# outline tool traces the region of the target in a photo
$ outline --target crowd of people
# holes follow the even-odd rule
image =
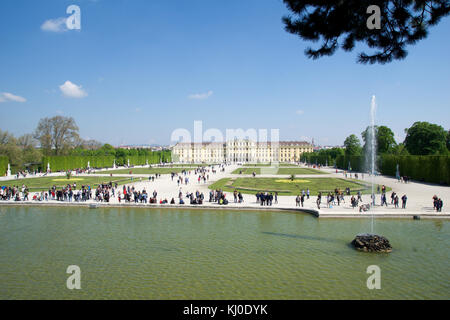
[[[273,202],[276,204],[278,203],[278,192],[274,192],[276,193],[274,194],[271,192],[259,192],[257,193],[256,194],[256,201],[258,204],[259,202],[261,206],[272,206]]]
[[[176,197],[158,198],[158,191],[148,192],[145,187],[138,190],[135,186],[125,185],[119,187],[117,183],[102,183],[93,187],[89,185],[83,185],[78,188],[76,183],[68,184],[62,188],[54,186],[45,191],[33,192],[25,185],[19,186],[0,187],[0,200],[9,201],[41,201],[80,202],[92,201],[109,203],[113,200],[120,203],[161,204],[182,204],[201,205],[205,203],[205,196],[201,191],[189,192],[182,192],[181,185],[193,185],[189,179],[194,175],[195,184],[206,184],[210,178],[210,174],[225,170],[226,164],[212,166],[200,166],[194,169],[184,169],[180,172],[171,172],[171,181],[177,182],[179,191],[177,202]],[[364,205],[361,191],[351,193],[349,187],[344,190],[337,188],[330,192],[317,192],[316,205],[319,210],[323,201],[327,208],[332,208],[346,203],[346,196],[349,196],[351,208],[359,208],[360,212],[370,210],[375,204],[376,196],[372,193],[370,203]],[[406,209],[408,198],[406,194],[399,195],[394,190],[389,194],[390,200],[388,202],[387,188],[383,185],[377,185],[376,189],[380,196],[380,206],[399,208]],[[271,206],[278,203],[278,192],[256,192],[256,204],[263,206]],[[209,190],[209,202],[224,205],[230,203],[222,189]],[[306,202],[312,197],[310,189],[301,191],[295,198],[295,207],[304,207]],[[442,212],[443,206],[443,200],[435,195],[433,199],[433,209],[437,212]],[[233,190],[233,199],[235,204],[240,204],[244,202],[244,195],[237,190]],[[148,177],[149,183],[162,176],[155,174]],[[89,172],[89,170],[81,169],[74,171],[78,174]],[[407,182],[409,177],[402,177],[402,181]],[[30,174],[26,172],[21,174]]]

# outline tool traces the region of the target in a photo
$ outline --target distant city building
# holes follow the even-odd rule
[[[281,141],[277,143],[268,142],[264,143],[245,139],[239,140],[232,140],[225,143],[210,142],[198,143],[178,143],[172,147],[172,158],[174,162],[191,163],[203,163],[238,162],[260,163],[279,162],[298,162],[302,153],[313,151],[313,147],[310,143],[302,141]]]
[[[335,148],[346,148],[343,146],[320,146],[318,150],[327,150]]]
[[[170,149],[170,147],[166,146],[144,145],[122,145],[117,148],[122,149],[128,149],[126,150],[135,149],[149,149],[152,151],[159,151],[166,150]]]

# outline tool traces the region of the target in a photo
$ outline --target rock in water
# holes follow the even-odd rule
[[[379,235],[369,234],[361,234],[356,236],[356,238],[352,241],[352,245],[358,250],[368,252],[392,252],[392,247],[389,242],[385,237]]]

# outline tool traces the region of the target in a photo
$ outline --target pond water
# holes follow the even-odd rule
[[[12,207],[0,206],[0,299],[450,299],[450,221],[434,220],[375,219],[375,232],[389,238],[394,250],[388,254],[372,254],[355,251],[349,244],[356,234],[370,231],[370,219],[317,219],[307,214],[283,212],[121,208]],[[81,290],[69,290],[66,286],[68,265],[78,265],[81,270]],[[372,264],[381,268],[381,290],[369,290],[365,284],[369,275],[365,271]]]

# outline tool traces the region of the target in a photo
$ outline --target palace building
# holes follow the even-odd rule
[[[221,143],[215,142],[193,143],[178,143],[172,147],[172,158],[174,162],[189,163],[209,163],[236,162],[259,163],[284,162],[298,162],[302,153],[307,152],[313,152],[313,145],[307,142],[301,141],[281,141],[276,143],[272,142],[257,142],[246,139],[238,139]]]

